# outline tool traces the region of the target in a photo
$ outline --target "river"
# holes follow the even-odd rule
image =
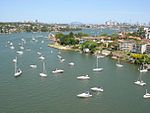
[[[137,66],[133,64],[123,63],[124,67],[120,68],[116,67],[116,61],[107,57],[99,60],[99,65],[104,68],[102,72],[93,72],[92,70],[96,65],[96,57],[92,55],[82,54],[78,52],[68,51],[62,51],[52,48],[47,47],[47,44],[52,42],[47,39],[48,33],[17,33],[13,34],[1,34],[0,37],[0,112],[3,113],[150,113],[150,99],[143,99],[143,95],[145,94],[145,89],[148,89],[148,92],[150,92],[150,72],[144,73],[142,75],[142,80],[147,83],[146,86],[139,86],[133,83],[137,80],[140,73]],[[37,52],[41,52],[45,58],[45,65],[48,77],[44,78],[40,78],[39,74],[42,70],[42,61],[38,58]],[[14,76],[14,64],[12,60],[17,56],[18,58],[18,67],[23,71],[22,75],[16,78]],[[15,51],[20,50],[18,44],[22,42],[21,40],[22,38],[26,40],[26,44],[24,45],[23,55],[17,55]],[[76,95],[89,90],[93,96],[85,99],[76,97]],[[90,91],[90,88],[96,86],[101,86],[104,88],[104,92],[94,92]],[[77,80],[76,77],[82,74],[87,74],[90,76],[90,80]],[[64,73],[58,74],[53,74],[52,70],[56,68],[64,69]],[[61,56],[66,60],[64,62],[60,62],[57,56],[59,52],[61,52]],[[15,48],[14,50],[10,49],[8,41],[12,42]],[[30,64],[36,64],[38,68],[34,69],[30,68]],[[76,64],[73,66],[69,66],[68,63],[73,62]],[[33,36],[37,40],[37,42],[32,40]],[[43,39],[44,43],[41,43]]]

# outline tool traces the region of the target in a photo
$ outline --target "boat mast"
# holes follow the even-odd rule
[[[98,67],[98,56],[97,58],[97,69]]]
[[[15,64],[15,74],[17,71],[17,57],[14,59],[16,59]]]
[[[46,75],[45,63],[43,60],[43,73],[45,73]]]

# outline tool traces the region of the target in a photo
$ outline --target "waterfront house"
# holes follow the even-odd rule
[[[145,53],[146,49],[146,44],[134,44],[132,49],[131,52],[136,53],[140,53],[141,54]]]
[[[146,47],[145,53],[148,54],[150,54],[150,44],[147,44]]]
[[[135,44],[135,42],[131,40],[118,40],[119,42],[119,50],[127,52],[130,52],[133,48],[133,47]]]
[[[144,28],[145,33],[145,37],[146,39],[150,39],[150,29],[148,28]]]

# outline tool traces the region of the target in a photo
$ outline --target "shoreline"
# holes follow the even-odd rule
[[[54,44],[48,44],[48,48],[49,47],[62,50],[71,51],[81,51],[79,49],[75,49],[70,47],[71,46],[63,46],[57,43],[52,43]]]

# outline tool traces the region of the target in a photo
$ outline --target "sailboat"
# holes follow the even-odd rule
[[[141,72],[147,72],[148,71],[145,67],[143,63],[138,70]]]
[[[21,69],[19,68],[17,68],[17,56],[15,60],[14,59],[15,67],[15,71],[14,76],[17,77],[21,75],[22,73]]]
[[[120,59],[118,57],[118,62],[116,64],[117,67],[123,67],[122,63],[121,65],[120,63]]]
[[[144,96],[142,97],[145,98],[150,98],[150,93],[147,92],[147,88],[146,91],[146,92]]]
[[[43,60],[43,70],[40,74],[41,77],[47,77],[45,66],[45,62]]]
[[[142,86],[146,85],[146,83],[145,82],[141,80],[141,76],[140,74],[137,80],[138,81],[133,82],[136,84]]]
[[[98,71],[102,71],[103,69],[104,68],[99,68],[98,60],[99,58],[97,56],[96,64],[97,62],[96,66],[97,67],[93,69],[93,71],[98,72]]]

